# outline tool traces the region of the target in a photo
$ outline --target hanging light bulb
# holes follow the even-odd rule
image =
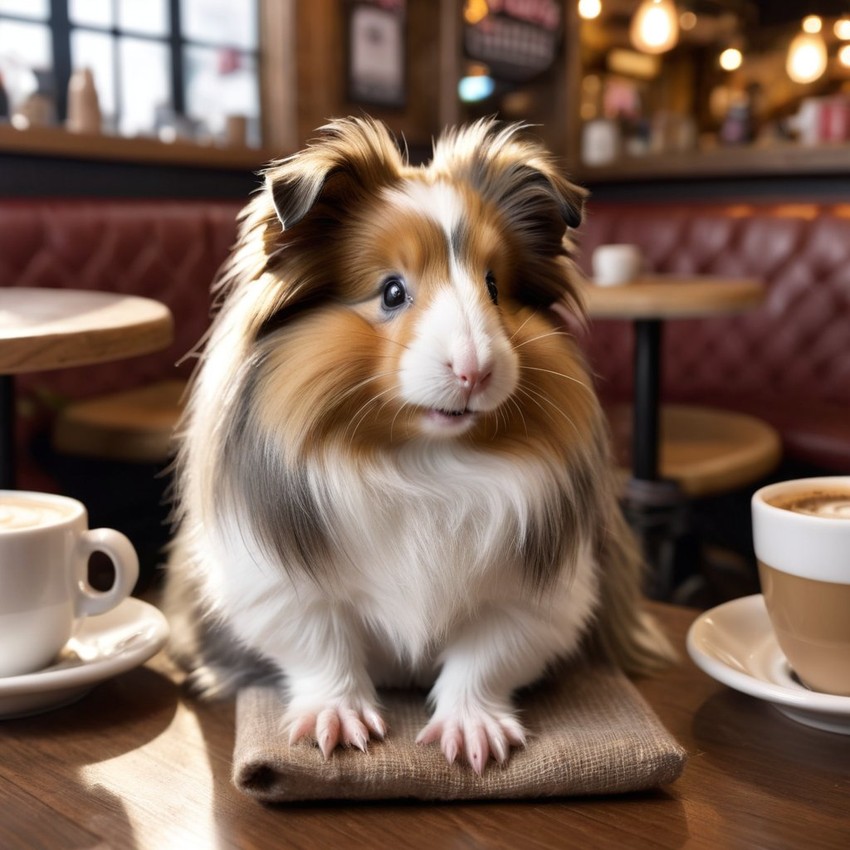
[[[737,48],[727,48],[719,55],[719,63],[722,69],[728,71],[733,71],[741,67],[743,60],[742,52]]]
[[[813,82],[822,76],[827,66],[827,50],[826,45],[820,33],[822,23],[818,17],[815,23],[816,16],[810,16],[803,21],[803,30],[795,36],[790,45],[786,62],[786,70],[790,78],[795,82],[805,84]]]
[[[581,18],[588,20],[596,19],[601,14],[601,0],[579,0],[578,5],[578,12]]]
[[[805,33],[815,34],[821,32],[823,24],[821,16],[816,15],[807,15],[802,22],[802,28]]]
[[[635,48],[647,53],[658,54],[672,49],[678,41],[679,31],[678,15],[673,0],[643,0],[632,20],[630,30],[630,39]]]

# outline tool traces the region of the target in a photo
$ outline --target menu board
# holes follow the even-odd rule
[[[520,83],[528,81],[547,70],[554,62],[562,37],[562,4],[553,0],[467,0],[464,11],[464,49],[468,58],[484,63],[488,66],[491,77],[508,82]]]

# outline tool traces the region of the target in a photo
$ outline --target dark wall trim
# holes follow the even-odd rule
[[[192,167],[88,160],[70,160],[66,158],[4,154],[0,159],[0,197],[102,197],[225,198],[246,199],[261,183],[260,177],[252,171]]]
[[[582,184],[591,191],[590,200],[621,201],[678,201],[763,199],[768,200],[817,199],[843,201],[850,201],[850,175],[835,176],[780,176],[745,178],[720,178],[681,180],[661,180],[634,182],[587,182]]]

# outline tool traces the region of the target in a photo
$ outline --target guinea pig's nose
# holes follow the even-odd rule
[[[471,346],[458,354],[448,365],[463,388],[468,390],[483,389],[491,377],[492,373],[492,366],[488,363],[481,363]]]

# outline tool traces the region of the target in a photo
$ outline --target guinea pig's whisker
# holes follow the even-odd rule
[[[501,406],[491,413],[494,423],[493,439],[499,436],[500,429],[503,429],[506,433],[509,429],[509,422],[503,406]]]
[[[508,400],[510,403],[516,410],[519,417],[522,422],[526,437],[528,438],[529,434],[527,424],[522,408],[516,399],[511,396]],[[506,424],[507,429],[507,416],[505,416]]]
[[[579,385],[585,389],[589,390],[589,387],[582,381],[572,376],[553,370],[539,367],[535,367],[524,365],[523,369],[530,371],[542,372],[562,377]]]
[[[405,343],[395,339],[381,335],[359,330],[352,330],[350,334],[366,337],[371,340],[377,337],[381,341],[395,345],[405,350],[407,350],[411,347]],[[393,356],[386,353],[383,353],[378,356],[386,358]]]
[[[394,387],[390,387],[367,399],[355,412],[352,417],[353,423],[347,427],[343,433],[343,437],[347,436],[350,428],[352,441],[358,429],[369,412],[369,407],[377,403],[380,397],[396,391]]]
[[[394,416],[391,422],[390,427],[390,441],[392,442],[394,438],[394,427],[397,419],[400,414],[408,405],[407,403],[403,402],[399,407]]]
[[[573,335],[565,331],[556,329],[529,338],[515,345],[515,348],[520,348],[524,346],[552,336],[561,336],[571,338]]]
[[[557,423],[557,421],[546,408],[544,408],[542,404],[532,396],[530,392],[522,388],[518,388],[517,392],[527,399],[532,403],[536,405],[547,418],[554,423]]]
[[[398,370],[394,369],[385,372],[379,373],[363,379],[345,390],[340,391],[336,397],[337,401],[342,401],[354,394],[368,384],[379,379],[393,376],[398,374]]]
[[[528,398],[533,401],[545,412],[545,408],[536,399],[544,401],[558,413],[566,419],[580,437],[580,432],[573,419],[563,410],[544,394],[536,391],[527,386],[523,386],[518,389]]]
[[[385,342],[391,343],[398,346],[404,350],[409,350],[410,346],[398,340],[387,337],[380,336],[379,339]],[[385,357],[391,355],[384,354]]]
[[[513,341],[516,337],[526,325],[530,321],[538,314],[538,311],[532,311],[526,319],[522,323],[513,333],[510,337],[510,341]]]

